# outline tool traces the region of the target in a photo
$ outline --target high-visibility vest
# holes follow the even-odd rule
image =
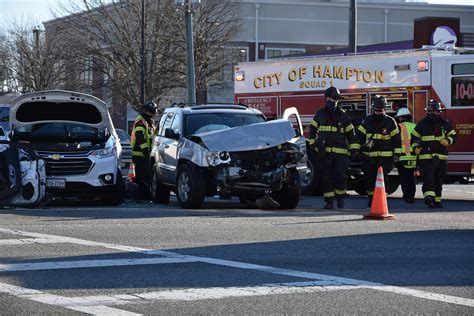
[[[134,157],[146,157],[143,153],[143,149],[148,148],[148,152],[150,150],[151,142],[150,132],[149,130],[147,121],[140,115],[139,115],[134,123],[132,131],[131,139],[132,155]],[[143,144],[138,144],[140,148],[136,148],[136,132],[138,131],[142,131],[144,135],[145,139],[145,143]]]
[[[403,122],[399,124],[400,133],[401,139],[401,144],[402,154],[400,157],[400,161],[405,161],[405,167],[412,168],[416,168],[416,155],[411,155],[411,136],[415,128],[416,124],[406,121],[408,122]]]

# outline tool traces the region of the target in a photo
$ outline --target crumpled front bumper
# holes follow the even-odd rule
[[[221,191],[229,191],[229,193],[235,191],[258,192],[268,192],[281,190],[283,183],[288,179],[289,170],[284,167],[279,167],[270,171],[262,172],[254,170],[245,169],[240,167],[232,166],[227,166],[222,168],[214,174],[214,178]]]

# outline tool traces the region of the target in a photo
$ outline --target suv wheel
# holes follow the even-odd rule
[[[322,194],[320,186],[321,186],[320,179],[320,162],[316,158],[316,154],[314,150],[307,145],[307,154],[308,156],[307,165],[309,172],[305,177],[305,179],[301,179],[301,187],[303,195],[318,195]]]
[[[205,187],[204,176],[202,170],[198,167],[194,165],[190,164],[183,164],[178,168],[176,189],[176,193],[178,201],[181,207],[190,209],[191,208],[200,208],[204,202],[205,194]]]
[[[280,204],[279,209],[292,209],[296,208],[299,202],[301,194],[301,187],[298,172],[294,171],[291,176],[291,181],[288,183],[284,183],[282,189],[279,191],[272,193],[272,198]]]
[[[154,203],[165,204],[169,204],[170,198],[170,193],[171,189],[167,186],[163,185],[160,181],[158,177],[158,171],[154,170],[152,179],[151,192],[151,198]]]
[[[124,182],[120,169],[117,169],[117,174],[116,172],[117,178],[116,183],[112,188],[111,192],[108,192],[110,193],[104,195],[101,200],[104,204],[109,205],[115,206],[120,204],[124,202],[126,193],[125,183]]]

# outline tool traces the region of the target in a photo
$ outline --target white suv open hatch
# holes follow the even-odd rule
[[[48,196],[59,197],[99,198],[107,204],[117,204],[122,202],[125,194],[124,186],[120,171],[120,164],[121,146],[105,103],[94,96],[74,92],[58,90],[52,90],[25,94],[15,99],[11,107],[10,118],[12,129],[11,140],[29,144],[46,163],[46,188]]]

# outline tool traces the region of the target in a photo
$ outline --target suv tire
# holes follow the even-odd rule
[[[158,177],[158,173],[153,167],[153,173],[151,189],[151,198],[154,203],[165,204],[169,204],[170,198],[170,194],[171,188],[167,186],[162,184]]]
[[[125,182],[124,181],[120,170],[118,167],[117,172],[117,179],[116,184],[115,184],[110,192],[102,197],[102,202],[107,205],[115,206],[120,204],[124,202],[126,194]]]
[[[176,193],[179,204],[183,208],[191,209],[196,208],[200,208],[204,202],[205,194],[205,184],[203,171],[197,166],[190,163],[185,163],[178,167],[176,186]]]
[[[311,147],[307,146],[307,156],[308,154],[307,166],[310,171],[310,173],[306,175],[306,179],[301,180],[301,186],[302,194],[307,196],[316,195],[322,195],[321,186],[320,180],[321,180],[320,172],[321,169],[314,150]]]
[[[282,189],[279,191],[272,193],[272,198],[280,204],[279,209],[292,209],[296,208],[299,202],[301,194],[301,189],[300,180],[298,172],[293,171],[291,177],[291,181],[288,183],[284,183]]]

